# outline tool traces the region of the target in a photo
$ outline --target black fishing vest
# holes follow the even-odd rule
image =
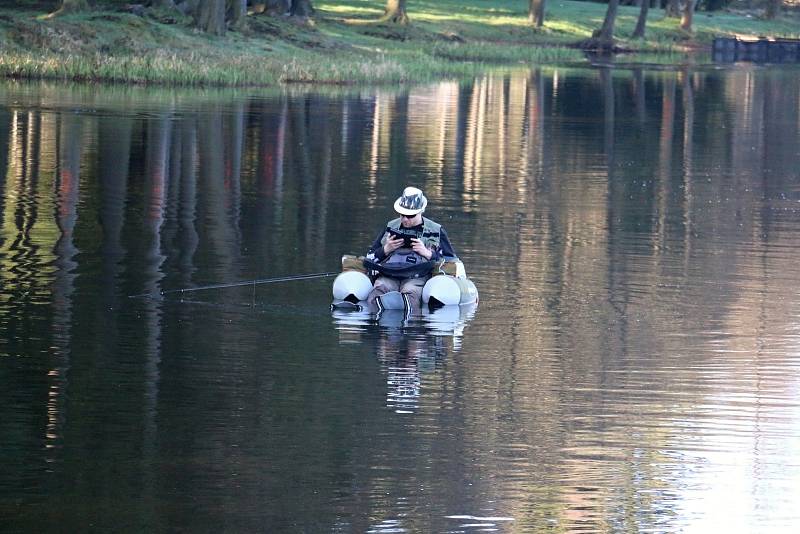
[[[412,248],[403,246],[391,253],[380,263],[365,259],[364,264],[367,268],[384,275],[396,278],[408,278],[425,277],[429,275],[438,261],[427,259],[414,252]],[[440,243],[440,233],[441,225],[429,219],[423,217],[423,227],[421,232],[402,227],[400,218],[387,222],[387,228],[381,241],[382,245],[386,243],[390,234],[401,235],[421,239],[427,248],[434,250],[438,250]]]

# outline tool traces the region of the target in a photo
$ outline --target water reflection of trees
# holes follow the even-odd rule
[[[527,451],[531,481],[546,481],[564,456],[568,480],[582,479],[586,458],[599,454],[598,435],[626,451],[623,493],[630,499],[641,473],[657,463],[659,453],[626,448],[628,426],[594,421],[578,432],[560,431],[560,420],[601,413],[605,404],[620,403],[615,386],[638,386],[621,397],[634,406],[649,388],[663,390],[687,378],[686,373],[627,381],[621,378],[633,353],[669,354],[682,348],[678,340],[660,334],[706,324],[763,338],[797,313],[775,299],[794,282],[779,275],[795,259],[772,251],[795,245],[790,225],[797,179],[798,84],[788,73],[739,71],[716,77],[696,72],[593,71],[589,74],[551,69],[397,91],[353,92],[337,98],[311,93],[197,102],[168,94],[140,113],[124,92],[42,90],[28,108],[0,109],[0,350],[4,356],[47,354],[33,365],[43,379],[26,383],[35,402],[23,409],[57,446],[67,426],[82,430],[81,418],[111,420],[102,407],[76,403],[70,411],[67,392],[111,376],[128,385],[123,390],[143,399],[137,418],[147,447],[155,448],[163,382],[175,387],[177,374],[193,375],[187,363],[164,364],[165,343],[174,348],[193,344],[168,321],[158,300],[137,304],[140,323],[105,312],[129,307],[123,295],[171,287],[314,270],[333,264],[340,253],[361,250],[369,238],[352,228],[377,228],[398,190],[410,180],[423,186],[477,276],[483,295],[503,296],[514,319],[507,350],[498,351],[494,340],[473,339],[475,350],[496,353],[496,388],[490,395],[480,385],[487,377],[471,366],[451,366],[446,377],[464,385],[462,406],[494,404],[493,409],[511,416],[493,435],[460,435],[460,453],[481,455],[487,441],[541,444]],[[585,496],[566,483],[562,503],[565,520],[577,522]],[[670,440],[670,428],[648,428],[641,413],[626,414],[644,428],[640,441],[657,444]],[[211,346],[228,347],[241,331],[207,333]],[[126,363],[114,359],[138,346],[133,384]],[[35,448],[35,439],[12,427],[18,450]],[[122,397],[106,386],[98,398],[122,405]],[[96,319],[98,327],[76,326],[77,317]],[[597,487],[590,499],[601,499],[612,490]],[[755,246],[762,250],[757,263],[748,252]],[[107,371],[96,370],[92,358],[107,364]],[[712,304],[687,304],[687,295]],[[563,382],[583,385],[575,390],[563,390]],[[737,364],[747,371],[755,364],[744,359]],[[77,356],[74,345],[91,348]]]

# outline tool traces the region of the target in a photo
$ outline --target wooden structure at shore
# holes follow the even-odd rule
[[[764,37],[748,39],[731,37],[716,37],[713,42],[712,51],[714,61],[725,62],[748,61],[762,63],[800,63],[800,39],[780,38],[770,38]]]

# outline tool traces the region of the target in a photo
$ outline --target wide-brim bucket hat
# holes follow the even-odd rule
[[[410,216],[424,212],[427,205],[427,199],[421,190],[415,187],[406,187],[403,191],[402,195],[395,201],[394,208],[397,213]]]

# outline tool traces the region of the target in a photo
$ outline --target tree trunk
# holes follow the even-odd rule
[[[684,30],[688,32],[692,31],[693,16],[698,0],[685,0],[685,3],[681,19],[680,27]]]
[[[602,43],[609,43],[613,42],[613,32],[619,4],[619,0],[609,0],[608,6],[604,21],[600,29],[595,31],[592,37]]]
[[[387,2],[384,15],[381,20],[385,22],[396,24],[409,24],[409,19],[406,10],[406,0],[387,0]]]
[[[541,28],[543,25],[545,13],[545,6],[546,0],[529,0],[529,22],[537,28]]]
[[[56,11],[48,15],[48,18],[70,13],[87,10],[90,8],[88,0],[62,0],[60,8]]]
[[[765,18],[771,20],[775,19],[780,12],[782,8],[783,0],[767,0],[765,8]]]
[[[201,0],[198,6],[196,18],[197,26],[204,32],[220,36],[225,34],[226,30],[225,15],[225,0]]]
[[[311,0],[292,0],[289,12],[290,16],[302,17],[306,18],[311,17],[314,13],[314,9]]]
[[[228,8],[228,17],[231,22],[231,29],[240,30],[245,26],[247,11],[247,0],[227,0]]]
[[[640,4],[640,11],[636,26],[632,36],[634,38],[638,38],[643,39],[645,36],[646,22],[649,9],[650,0],[639,0]]]
[[[667,4],[665,10],[665,17],[674,18],[678,18],[680,15],[680,8],[679,4],[680,0],[667,0]]]

